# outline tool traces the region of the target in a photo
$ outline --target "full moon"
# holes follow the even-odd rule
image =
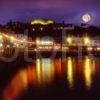
[[[91,18],[92,17],[88,14],[86,14],[82,16],[83,23],[84,22],[86,23],[90,22]]]

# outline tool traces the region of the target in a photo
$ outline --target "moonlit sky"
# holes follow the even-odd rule
[[[19,21],[26,22],[31,20],[35,18],[48,18],[53,19],[59,22],[63,21],[63,20],[67,23],[71,23],[78,24],[82,22],[82,15],[86,14],[87,13],[91,15],[91,19],[90,24],[100,24],[100,0],[0,0],[0,23],[3,24],[4,24],[10,20],[15,21]]]

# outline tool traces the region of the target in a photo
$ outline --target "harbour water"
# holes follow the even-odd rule
[[[0,100],[58,100],[89,100],[93,99],[95,100],[100,99],[100,58],[85,56],[79,58],[75,56],[73,57],[69,56],[65,56],[67,57],[65,58],[58,57],[54,59],[46,58],[37,58],[32,61],[34,62],[28,63],[30,62],[26,62],[20,57],[16,60],[11,63],[6,63],[1,61],[0,64],[1,69],[0,70]]]

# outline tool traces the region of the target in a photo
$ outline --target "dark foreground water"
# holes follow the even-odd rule
[[[0,73],[0,100],[92,100],[92,99],[96,100],[100,100],[100,59],[98,58],[94,58],[86,56],[83,57],[78,59],[77,57],[66,57],[65,59],[59,58],[54,59],[44,58],[40,59],[38,58],[34,60],[33,59],[33,63],[28,63],[26,62],[21,58],[20,57],[15,61],[11,63],[0,62],[0,68],[1,66]]]

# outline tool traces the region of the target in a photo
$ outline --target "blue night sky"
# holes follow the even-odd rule
[[[31,20],[35,18],[48,18],[53,19],[60,22],[64,20],[67,23],[71,23],[78,24],[82,22],[82,21],[81,17],[86,13],[90,14],[92,19],[90,23],[91,24],[100,24],[100,0],[0,0],[0,23],[4,24],[10,20],[14,21],[19,21],[26,22]]]

